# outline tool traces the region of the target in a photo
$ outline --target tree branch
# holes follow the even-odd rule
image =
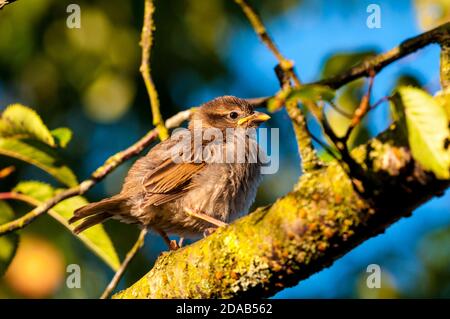
[[[152,270],[129,288],[115,295],[114,298],[218,298],[241,297],[266,297],[290,286],[318,271],[329,266],[338,258],[363,241],[380,233],[399,218],[409,216],[413,210],[434,196],[440,194],[450,185],[450,181],[440,181],[422,171],[405,146],[399,145],[400,132],[390,130],[355,150],[352,154],[360,164],[367,163],[367,173],[373,175],[373,196],[364,199],[352,186],[352,181],[337,162],[333,162],[327,167],[302,175],[299,182],[291,193],[277,200],[273,205],[259,209],[228,226],[220,229],[206,238],[177,251],[163,253],[156,262]]]
[[[268,33],[266,28],[264,24],[259,16],[254,9],[248,2],[247,0],[234,0],[241,8],[244,13],[251,24],[254,30],[260,39],[273,54],[276,58],[282,70],[287,73],[292,77],[298,87],[300,85],[300,81],[298,77],[293,69],[294,65],[293,61],[286,59],[281,53]]]
[[[307,83],[304,85],[312,85],[316,84],[329,86],[330,88],[337,89],[361,77],[369,77],[372,70],[377,73],[389,65],[412,53],[429,45],[438,42],[441,46],[441,81],[442,87],[448,86],[450,75],[450,52],[449,46],[450,28],[450,22],[438,26],[434,29],[416,36],[403,42],[398,46],[388,51],[369,58],[339,75],[314,82]],[[265,106],[270,99],[277,96],[270,96],[251,99],[257,101],[261,106]]]
[[[371,70],[375,71],[376,73],[388,65],[432,43],[441,43],[450,37],[450,21],[429,31],[404,41],[398,46],[386,52],[367,59],[356,66],[345,72],[334,77],[315,82],[314,84],[319,84],[326,85],[334,89],[336,89],[352,81],[361,77],[369,77]]]
[[[337,161],[331,162],[328,166],[304,173],[291,193],[277,200],[274,204],[259,209],[228,226],[219,229],[212,235],[180,250],[164,253],[156,262],[153,269],[132,286],[117,294],[113,298],[206,298],[251,297],[270,296],[328,266],[363,241],[382,232],[390,225],[402,217],[410,216],[413,210],[434,196],[439,195],[450,186],[450,180],[437,180],[433,174],[426,173],[412,157],[403,132],[393,127],[353,151],[351,156],[369,178],[363,182],[370,191],[363,193],[353,186],[354,182]],[[396,49],[371,59],[340,76],[320,82],[336,88],[364,75],[368,75],[371,70],[379,71],[385,66],[427,44],[441,41],[448,36],[449,23],[404,42]],[[446,67],[446,56],[443,52],[442,67]],[[447,71],[442,71],[444,83],[448,75]]]
[[[158,135],[158,129],[153,129],[135,143],[126,149],[113,155],[105,161],[105,163],[93,172],[90,178],[76,186],[63,191],[59,193],[47,201],[39,205],[31,211],[23,216],[10,222],[0,225],[0,236],[4,235],[19,229],[23,228],[63,200],[71,197],[84,194],[86,192],[110,173],[122,163],[132,157],[137,155],[145,149]],[[180,113],[167,120],[166,127],[173,128],[179,126],[181,123],[189,118],[191,111],[187,110]]]
[[[141,35],[142,57],[140,69],[150,100],[153,119],[153,123],[158,130],[158,134],[161,140],[166,140],[169,136],[168,131],[164,124],[160,111],[160,105],[157,91],[150,73],[150,55],[153,42],[153,32],[154,28],[153,19],[153,15],[155,8],[152,0],[145,0],[144,15],[144,21]]]

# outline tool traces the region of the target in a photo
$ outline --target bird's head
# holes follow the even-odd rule
[[[223,130],[230,128],[256,128],[262,123],[270,119],[269,115],[254,110],[254,106],[246,100],[231,96],[222,96],[224,97],[219,97],[204,104],[195,111],[190,122],[190,128],[194,121],[200,121],[201,128],[217,128]]]

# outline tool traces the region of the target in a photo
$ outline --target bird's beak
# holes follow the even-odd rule
[[[264,113],[255,111],[254,113],[246,117],[239,119],[237,124],[240,126],[246,123],[252,123],[259,124],[264,122],[270,119],[271,117],[268,115]]]

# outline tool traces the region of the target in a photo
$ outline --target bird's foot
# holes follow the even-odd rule
[[[161,229],[154,227],[154,228],[160,235],[168,246],[170,251],[173,251],[179,249],[180,247],[176,241],[174,240],[170,240],[166,232]]]
[[[170,240],[169,245],[169,249],[170,251],[174,251],[182,247],[180,246],[179,245],[176,240]]]
[[[184,237],[180,237],[179,241],[178,242],[178,246],[179,248],[183,247],[184,239]]]

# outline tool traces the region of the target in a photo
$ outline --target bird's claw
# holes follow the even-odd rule
[[[170,240],[169,246],[169,250],[172,251],[174,251],[180,248],[180,247],[177,242],[176,240]]]

